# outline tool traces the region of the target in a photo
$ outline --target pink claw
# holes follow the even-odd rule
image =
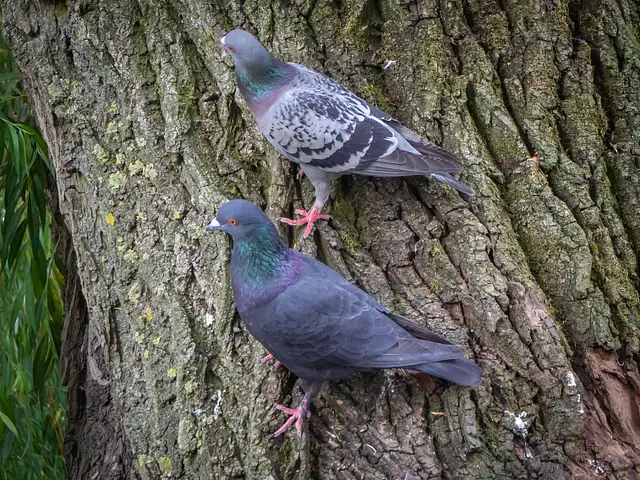
[[[275,360],[274,367],[272,368],[277,369],[282,365],[280,361],[276,360],[270,352],[269,354],[264,357],[260,360],[260,365],[264,365],[265,364],[271,360]]]
[[[331,217],[325,214],[320,214],[316,206],[314,205],[311,210],[307,212],[306,210],[300,209],[296,209],[295,213],[304,217],[297,220],[288,219],[286,218],[282,218],[279,220],[293,226],[303,225],[305,224],[307,225],[302,236],[303,240],[308,237],[313,227],[314,222],[318,220],[329,220]]]
[[[304,420],[304,417],[310,418],[311,412],[306,408],[304,399],[298,408],[292,409],[279,404],[275,408],[290,416],[282,426],[274,433],[274,437],[278,437],[286,431],[288,427],[295,423],[296,431],[300,437],[302,434],[302,428]]]

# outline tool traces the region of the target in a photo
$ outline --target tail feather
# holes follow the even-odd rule
[[[457,180],[450,175],[446,173],[442,174],[432,174],[436,179],[453,187],[461,193],[471,197],[476,196],[475,191],[463,183]]]
[[[456,158],[442,149],[443,154],[437,155],[426,155],[422,154],[416,150],[412,151],[408,151],[401,148],[397,148],[391,153],[383,157],[376,157],[363,160],[354,168],[349,172],[364,175],[382,177],[397,177],[417,175],[440,174],[459,173],[462,168]],[[406,148],[412,148],[408,143]]]
[[[409,368],[417,370],[462,386],[477,386],[481,381],[483,370],[477,364],[465,358],[455,359],[424,364],[411,366]]]
[[[475,196],[475,192],[463,183],[453,178],[450,174],[459,172],[463,169],[456,156],[441,147],[423,139],[415,132],[406,127],[381,110],[371,106],[372,114],[387,124],[405,139],[410,145],[421,154],[423,162],[416,162],[413,156],[409,156],[413,162],[403,162],[401,167],[394,165],[395,168],[390,168],[386,165],[367,165],[367,172],[355,172],[358,173],[379,176],[400,176],[422,174],[431,174],[437,179],[453,187],[460,192],[470,197]],[[446,170],[442,171],[444,166]]]

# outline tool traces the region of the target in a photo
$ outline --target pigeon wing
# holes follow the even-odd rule
[[[269,350],[290,369],[296,373],[296,366],[316,370],[331,369],[343,367],[360,369],[400,367],[460,358],[464,355],[456,346],[422,341],[411,336],[383,313],[355,296],[352,292],[328,282],[318,283],[318,278],[308,277],[289,287],[272,302],[263,327]]]
[[[445,344],[452,344],[449,341],[414,321],[403,316],[389,311],[387,308],[361,289],[347,281],[343,276],[316,259],[295,251],[294,254],[313,269],[314,275],[321,277],[323,281],[331,282],[340,287],[352,293],[357,299],[366,303],[373,308],[383,313],[411,335],[419,339]]]
[[[271,108],[266,119],[260,122],[263,131],[268,139],[281,154],[292,161],[302,164],[307,164],[326,172],[345,173],[356,171],[361,162],[376,157],[382,157],[393,152],[397,144],[393,131],[381,121],[371,116],[368,107],[347,91],[341,92],[326,92],[316,88],[312,90],[305,87],[298,86],[282,94],[279,101]]]
[[[264,133],[280,154],[297,163],[308,164],[322,171],[334,173],[353,173],[384,177],[414,175],[458,173],[462,168],[455,156],[434,144],[424,141],[416,134],[331,79],[300,65],[294,64],[299,73],[297,79],[279,98],[259,122]]]

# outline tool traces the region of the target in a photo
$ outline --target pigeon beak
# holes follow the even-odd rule
[[[221,225],[217,220],[215,217],[211,222],[206,228],[207,231],[212,231],[219,230],[221,229]]]
[[[228,54],[228,52],[226,48],[225,41],[226,35],[218,39],[216,43],[220,46],[221,54],[221,59],[224,59]]]

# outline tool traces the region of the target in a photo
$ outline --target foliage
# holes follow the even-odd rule
[[[0,479],[61,479],[66,477],[62,452],[66,398],[59,371],[59,355],[62,320],[62,276],[54,260],[54,244],[50,227],[51,216],[47,208],[45,188],[47,171],[51,171],[45,143],[35,128],[26,95],[21,89],[15,65],[4,38],[0,38],[0,365],[2,373],[0,389]]]

